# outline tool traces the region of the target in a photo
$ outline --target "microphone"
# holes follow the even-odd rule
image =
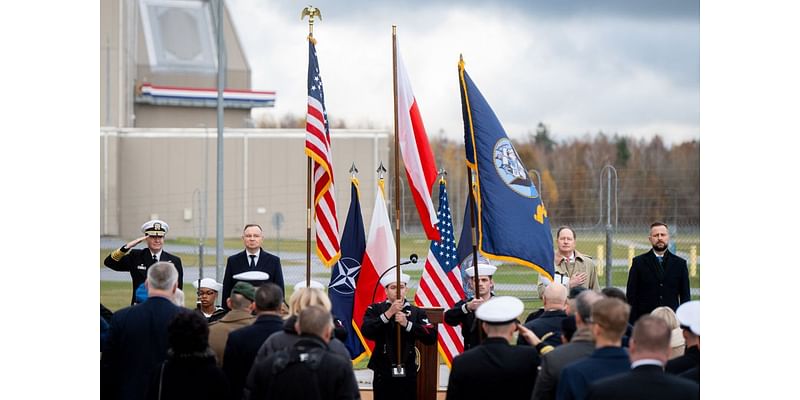
[[[374,300],[378,285],[380,284],[380,280],[390,271],[398,267],[398,265],[394,265],[382,273],[379,277],[374,288],[371,300],[371,304]],[[409,255],[409,260],[399,263],[400,266],[404,265],[411,264],[411,263],[416,264],[418,260],[418,256],[415,252]]]

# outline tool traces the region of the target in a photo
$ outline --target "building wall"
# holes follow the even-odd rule
[[[137,237],[142,223],[151,218],[160,218],[169,223],[172,237],[200,237],[203,225],[202,199],[207,190],[208,195],[206,237],[216,236],[216,129],[101,129],[101,234],[129,238]],[[298,130],[231,129],[224,132],[224,233],[226,237],[237,237],[245,223],[260,223],[268,237],[273,237],[278,233],[272,222],[278,212],[283,215],[284,222],[280,232],[282,238],[306,238],[306,181],[307,159],[304,154],[305,131]],[[375,170],[380,162],[389,165],[389,132],[366,130],[335,130],[331,132],[337,213],[342,231],[350,200],[350,167],[354,162],[361,172],[358,177],[361,182],[360,192],[363,218],[368,224],[374,203],[377,177]]]

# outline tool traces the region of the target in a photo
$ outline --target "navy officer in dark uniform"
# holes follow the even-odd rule
[[[518,331],[526,337],[533,334],[515,319],[524,311],[524,305],[521,300],[510,296],[497,296],[485,302],[476,310],[476,317],[480,320],[482,329],[486,332],[486,337],[481,345],[473,348],[454,358],[448,384],[447,399],[530,399],[537,374],[538,364],[537,349],[527,346],[511,346],[514,332]]]
[[[373,392],[375,400],[393,399],[416,400],[416,379],[417,369],[415,339],[425,344],[435,344],[437,340],[437,331],[429,321],[425,312],[421,309],[411,305],[405,298],[407,287],[410,277],[406,274],[401,274],[400,297],[397,296],[397,287],[396,274],[388,274],[379,280],[386,292],[386,301],[370,305],[366,310],[361,329],[363,336],[376,342],[367,367],[374,371],[373,380]],[[397,325],[400,325],[400,341],[402,359],[403,375],[397,374]]]
[[[163,250],[164,238],[169,229],[168,224],[162,220],[154,219],[143,224],[141,230],[145,236],[133,240],[114,251],[104,259],[104,265],[116,271],[129,272],[132,280],[131,306],[134,304],[136,289],[145,282],[148,268],[153,264],[160,261],[172,263],[178,272],[178,288],[183,289],[183,270],[180,258]],[[146,241],[148,249],[132,249],[142,241]]]
[[[493,276],[497,269],[495,266],[487,263],[479,263],[478,268],[479,280],[478,297],[465,299],[458,302],[450,309],[444,313],[444,320],[448,325],[455,326],[461,325],[461,332],[464,339],[464,349],[467,350],[480,344],[481,340],[481,333],[479,324],[475,324],[475,311],[482,304],[493,296],[492,292],[494,287]],[[474,291],[474,266],[469,266],[465,271],[469,278],[468,285]]]

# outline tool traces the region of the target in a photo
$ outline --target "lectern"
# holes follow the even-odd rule
[[[431,345],[426,345],[419,341],[415,343],[419,359],[419,370],[417,376],[417,400],[435,400],[438,388],[439,362],[438,357],[438,341]],[[443,308],[422,308],[426,313],[430,322],[438,332],[438,325],[443,322]]]

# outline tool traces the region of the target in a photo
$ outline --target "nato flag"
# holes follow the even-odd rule
[[[492,109],[466,72],[462,60],[459,64],[459,76],[465,134],[466,163],[475,174],[478,247],[482,254],[489,258],[525,265],[552,279],[554,268],[553,262],[554,256],[552,235],[546,210],[537,190],[520,158]]]
[[[345,344],[353,359],[359,358],[364,353],[364,349],[357,335],[354,330],[352,322],[355,291],[355,287],[365,250],[366,242],[364,227],[358,193],[357,180],[353,179],[351,186],[351,201],[341,240],[341,256],[337,263],[332,269],[331,279],[329,285],[329,295],[332,305],[332,313],[341,319],[347,331],[347,336]]]

